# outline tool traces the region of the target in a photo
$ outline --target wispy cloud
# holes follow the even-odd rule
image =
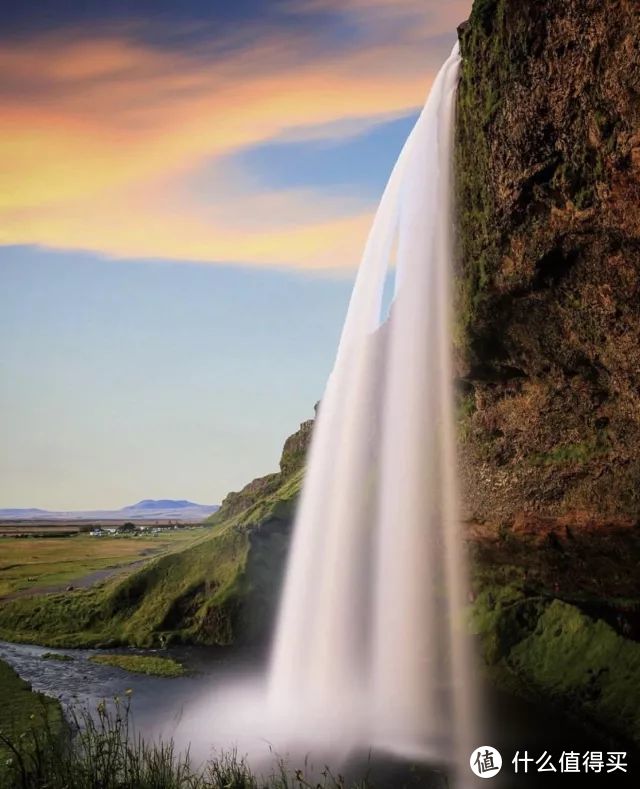
[[[392,2],[388,0],[312,0],[304,10],[348,15],[359,38],[323,51],[307,27],[285,34],[269,28],[234,42],[216,41],[189,50],[163,49],[143,43],[122,29],[107,36],[56,33],[16,44],[0,43],[0,173],[0,244],[40,244],[58,248],[87,249],[114,256],[320,267],[354,265],[367,228],[370,206],[293,189],[265,193],[248,177],[231,182],[224,166],[212,170],[216,180],[206,201],[189,189],[191,174],[205,162],[222,161],[238,150],[276,139],[311,139],[354,135],[378,120],[401,116],[421,104],[443,50],[442,34],[462,18],[469,2]]]

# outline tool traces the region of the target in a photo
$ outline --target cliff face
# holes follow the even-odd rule
[[[519,513],[531,511],[548,516],[584,510],[591,519],[626,514],[635,519],[640,512],[640,182],[640,8],[635,0],[476,0],[470,21],[460,29],[463,64],[458,100],[456,168],[461,242],[457,339],[460,380],[462,457],[469,518],[509,525]]]
[[[280,471],[256,479],[249,483],[237,492],[231,492],[225,497],[219,510],[206,520],[213,524],[220,523],[238,515],[262,501],[267,500],[276,493],[288,479],[300,473],[303,468],[307,449],[310,442],[313,424],[313,420],[308,420],[300,424],[298,431],[287,438],[283,447],[279,464]]]
[[[485,658],[500,683],[543,698],[618,738],[640,743],[640,580],[636,572],[640,556],[640,211],[640,5],[634,0],[476,0],[469,22],[459,28],[463,64],[458,99],[456,166],[460,267],[458,271],[456,345],[458,375],[460,459],[475,599],[472,616]]]

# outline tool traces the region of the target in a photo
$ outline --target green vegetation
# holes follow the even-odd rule
[[[233,598],[239,572],[248,551],[248,535],[229,529],[220,529],[214,534],[208,532],[186,548],[149,561],[143,568],[127,576],[69,594],[56,594],[40,597],[24,597],[5,601],[0,607],[0,637],[16,641],[33,641],[53,646],[110,646],[119,645],[148,646],[166,643],[168,633],[175,629],[187,640],[198,640],[202,628],[211,638],[213,643],[229,643],[230,637],[227,621],[222,613],[228,601]]]
[[[186,673],[182,664],[173,659],[154,656],[109,654],[107,655],[92,655],[89,659],[94,663],[116,667],[131,672],[164,677],[175,677],[182,676]]]
[[[530,456],[529,461],[536,465],[547,465],[577,463],[585,463],[592,458],[607,451],[596,441],[590,442],[582,442],[564,445],[556,447],[546,453],[535,453]]]
[[[238,527],[240,528],[260,525],[271,519],[283,520],[291,517],[293,513],[297,496],[302,485],[303,469],[300,468],[282,480],[281,475],[276,475],[278,484],[261,495],[248,497],[244,507],[238,512],[230,516],[224,505],[206,520],[210,525]]]
[[[555,599],[545,607],[537,621],[535,630],[514,646],[508,657],[509,665],[516,673],[527,677],[539,688],[573,706],[577,712],[585,712],[610,729],[640,744],[640,687],[637,680],[640,676],[640,644],[622,638],[610,627],[602,621],[589,618],[572,606]]]
[[[72,593],[19,597],[0,602],[0,638],[60,647],[166,646],[172,643],[194,643],[220,645],[238,644],[241,640],[256,642],[267,636],[277,601],[277,592],[288,541],[287,537],[296,499],[302,482],[304,451],[311,429],[309,421],[285,443],[280,472],[255,481],[239,493],[230,494],[220,510],[209,519],[210,528],[189,533],[179,542],[180,531],[166,536],[176,541],[165,545],[165,553],[130,573]],[[94,551],[112,542],[119,546],[141,546],[145,539],[88,538],[86,560],[95,561]]]
[[[42,655],[42,659],[45,660],[64,662],[71,662],[75,659],[71,656],[66,654],[51,652],[47,652]]]
[[[459,396],[457,404],[456,425],[457,425],[458,439],[461,443],[465,442],[469,436],[471,428],[471,419],[476,409],[475,400],[473,393],[468,393]]]
[[[525,519],[516,527],[486,525],[470,543],[473,589],[476,596],[470,608],[470,628],[476,634],[489,678],[501,688],[573,717],[605,740],[640,746],[640,644],[637,639],[640,604],[637,577],[637,562],[640,555],[640,532],[625,521],[592,521],[578,517],[559,519],[538,515]]]
[[[191,532],[190,544],[149,561],[144,567],[121,578],[69,594],[23,597],[4,601],[0,606],[0,637],[8,640],[34,642],[61,647],[126,645],[144,647],[182,642],[227,645],[237,641],[240,634],[265,627],[264,606],[270,604],[279,573],[265,550],[249,558],[254,531],[268,522],[277,524],[273,535],[266,535],[259,545],[275,545],[275,563],[283,561],[287,543],[279,527],[288,523],[302,479],[301,471],[285,479],[277,489],[231,517],[215,519],[212,529],[194,539]],[[250,613],[245,603],[250,598],[255,600],[261,613]]]
[[[62,714],[60,706],[57,701],[41,694],[32,692],[30,685],[19,677],[10,666],[0,661],[0,748],[0,786],[15,786],[20,784],[9,784],[7,776],[11,765],[6,763],[13,758],[11,743],[20,743],[21,754],[30,754],[32,742],[36,732],[47,729],[50,739],[56,739],[62,731]]]
[[[43,538],[27,537],[0,537],[0,550],[2,557],[0,568],[0,598],[25,592],[37,592],[40,588],[61,587],[80,582],[87,576],[97,571],[119,568],[126,570],[127,565],[148,558],[151,553],[159,555],[184,547],[194,542],[200,536],[197,530],[175,530],[155,535],[128,539],[120,537],[95,537],[85,534],[62,538],[48,537]]]
[[[500,584],[485,587],[474,603],[471,614],[471,629],[481,637],[482,650],[491,675],[500,685],[557,705],[580,720],[590,722],[612,737],[621,737],[640,745],[640,644],[624,638],[605,622],[585,615],[577,606],[545,596],[527,596],[517,584]]]
[[[569,3],[561,9],[550,2],[548,12],[532,4],[501,0],[475,0],[469,21],[460,37],[463,57],[458,95],[455,157],[462,268],[458,281],[458,323],[455,340],[462,351],[474,351],[473,344],[491,323],[491,309],[508,294],[522,296],[532,285],[546,254],[561,247],[559,229],[571,216],[600,205],[617,187],[610,174],[625,167],[625,142],[634,127],[635,110],[626,103],[636,95],[614,87],[621,74],[612,75],[623,36],[610,35],[593,47],[593,62],[574,59],[574,42],[556,40],[553,30],[575,28],[573,34],[578,41],[582,14]],[[590,14],[591,30],[608,23]],[[560,225],[554,215],[556,210],[566,214]],[[578,238],[567,246],[578,250],[582,245]],[[620,31],[629,28],[618,21]],[[602,259],[601,248],[595,254]]]
[[[172,741],[149,744],[140,736],[134,737],[130,729],[130,701],[128,697],[125,702],[101,703],[94,715],[84,712],[73,718],[72,736],[62,738],[51,727],[29,728],[24,737],[14,734],[0,734],[0,740],[11,754],[5,765],[5,773],[0,775],[0,786],[4,789],[86,789],[91,786],[99,789],[269,789],[367,789],[370,785],[367,779],[351,784],[325,767],[320,776],[310,776],[306,769],[291,770],[283,760],[276,760],[270,776],[256,776],[245,761],[234,752],[223,754],[198,767],[193,765],[188,754],[178,753]]]
[[[487,286],[500,258],[502,240],[500,229],[496,224],[497,204],[491,173],[494,158],[492,152],[492,127],[504,107],[506,88],[518,75],[528,22],[528,10],[523,6],[516,19],[509,19],[510,27],[508,31],[504,0],[482,0],[475,2],[468,25],[461,37],[463,58],[457,101],[458,122],[456,128],[455,166],[461,252],[465,267],[458,278],[457,309],[458,319],[453,340],[461,350],[467,351],[471,331],[481,308]],[[519,58],[513,55],[519,50]]]
[[[572,464],[584,464],[598,457],[605,457],[611,448],[611,441],[608,430],[604,428],[593,430],[591,435],[587,434],[582,441],[556,445],[547,451],[530,453],[527,460],[534,465],[542,466]]]

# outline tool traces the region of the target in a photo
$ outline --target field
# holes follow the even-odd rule
[[[134,568],[148,559],[186,547],[202,536],[203,529],[195,528],[162,532],[151,535],[129,537],[125,536],[93,537],[82,532],[71,536],[55,536],[47,537],[25,536],[20,537],[0,536],[0,599],[4,598],[65,590],[69,586],[84,587]]]

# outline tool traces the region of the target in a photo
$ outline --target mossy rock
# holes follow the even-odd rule
[[[484,590],[474,602],[471,617],[472,629],[480,638],[484,656],[490,667],[490,675],[499,685],[526,693],[546,704],[555,705],[610,737],[633,743],[636,748],[640,748],[640,644],[622,637],[603,621],[587,616],[575,606],[556,599],[526,598],[518,589],[498,587]]]

